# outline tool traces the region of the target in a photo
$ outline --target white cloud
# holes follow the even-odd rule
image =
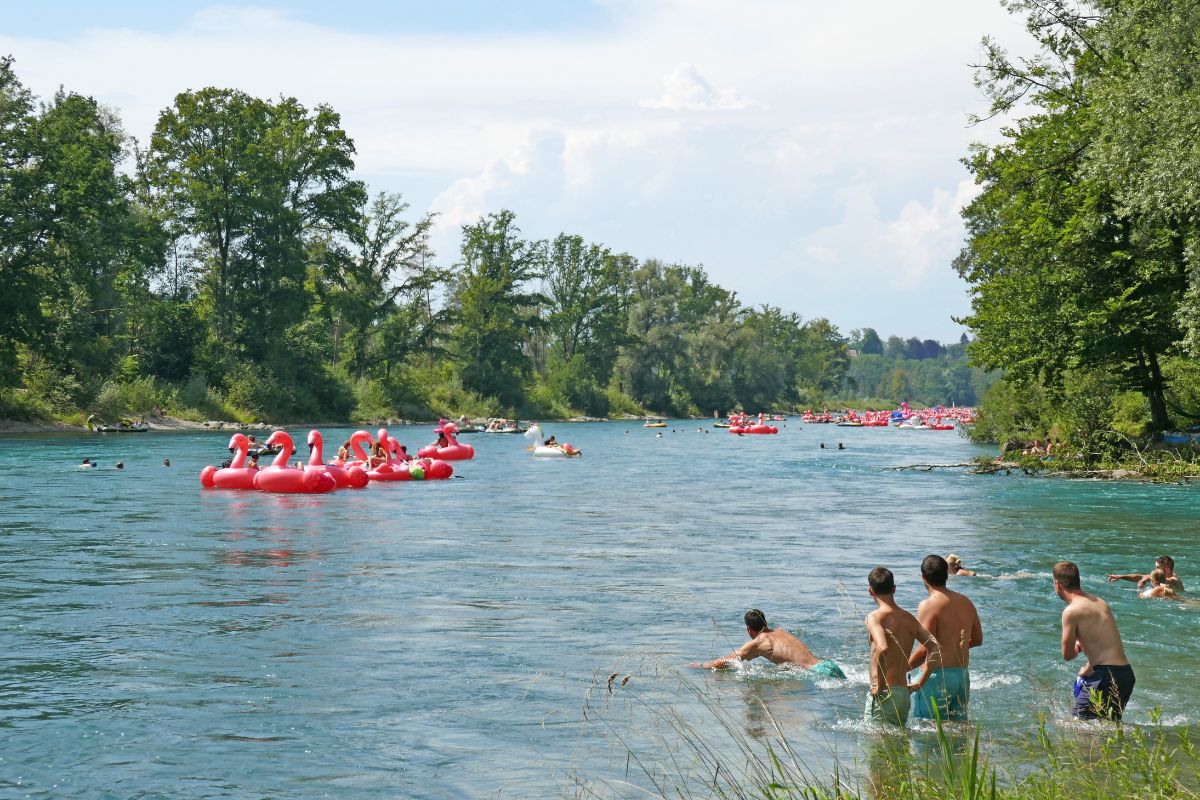
[[[732,4],[718,0],[604,0],[614,22],[597,31],[467,34],[356,33],[314,25],[270,9],[209,8],[175,31],[146,31],[114,7],[115,27],[61,39],[0,36],[0,53],[14,53],[19,76],[44,97],[61,85],[118,107],[128,131],[146,141],[158,114],[181,91],[211,85],[236,87],[260,96],[292,95],[309,105],[333,105],[358,147],[357,165],[375,189],[403,190],[415,210],[440,210],[439,251],[452,261],[457,227],[488,211],[512,207],[527,235],[541,237],[567,229],[637,255],[700,263],[749,302],[770,302],[852,327],[890,316],[904,335],[956,335],[947,317],[959,307],[921,314],[865,292],[847,303],[826,271],[873,286],[900,284],[905,292],[954,283],[948,260],[957,252],[964,171],[958,160],[980,132],[965,128],[966,112],[982,109],[968,69],[984,32],[1005,36],[1021,27],[990,3],[932,0],[918,4],[866,2],[846,6],[755,0]]]
[[[721,111],[745,109],[756,105],[741,97],[731,89],[718,89],[702,76],[693,64],[679,64],[664,80],[664,91],[660,98],[643,100],[640,105],[647,108],[671,110],[702,111]]]

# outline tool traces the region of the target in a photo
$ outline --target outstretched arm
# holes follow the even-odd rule
[[[756,640],[750,640],[728,656],[710,661],[699,665],[700,668],[709,669],[720,669],[727,668],[731,662],[752,660],[761,654]]]
[[[1110,582],[1121,581],[1129,581],[1142,582],[1147,576],[1136,573],[1130,574],[1109,574],[1107,577]]]

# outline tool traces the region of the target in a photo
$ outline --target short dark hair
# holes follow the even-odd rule
[[[924,559],[921,565],[921,573],[926,582],[933,586],[945,586],[948,578],[948,563],[944,558],[936,554],[931,554]]]
[[[1055,581],[1065,589],[1070,589],[1079,590],[1081,586],[1079,569],[1077,565],[1069,561],[1060,561],[1055,564],[1053,568],[1053,576]]]
[[[1156,564],[1161,564],[1173,570],[1174,568],[1174,562],[1172,557],[1165,555],[1159,556],[1156,560]]]
[[[868,574],[868,582],[872,592],[876,595],[892,595],[895,591],[895,586],[893,573],[885,567],[877,566]]]
[[[752,608],[745,613],[744,617],[744,621],[747,628],[755,632],[761,631],[767,628],[767,623],[764,613],[760,610]]]

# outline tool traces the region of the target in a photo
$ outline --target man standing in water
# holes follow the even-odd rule
[[[939,555],[929,555],[921,563],[921,573],[929,597],[920,603],[917,614],[918,622],[933,634],[940,646],[932,650],[919,643],[909,658],[909,669],[922,667],[920,678],[908,688],[915,692],[913,716],[920,719],[966,720],[970,694],[969,661],[971,648],[981,645],[983,641],[981,625],[975,606],[965,595],[949,590],[946,586],[949,570],[948,562]]]
[[[868,577],[870,595],[876,600],[877,608],[865,617],[865,624],[871,648],[870,687],[864,711],[866,720],[904,726],[910,709],[909,689],[906,678],[910,652],[916,641],[934,650],[938,647],[937,641],[912,614],[897,605],[894,598],[895,586],[892,571],[880,566],[872,570]]]
[[[833,661],[817,659],[805,644],[787,631],[768,628],[764,613],[757,609],[751,609],[745,613],[744,620],[750,640],[729,656],[704,663],[698,666],[708,669],[719,669],[727,667],[735,660],[748,661],[758,657],[763,657],[776,664],[794,664],[824,676],[845,679],[843,671]]]
[[[1087,662],[1079,672],[1074,689],[1074,715],[1078,718],[1119,720],[1134,688],[1135,676],[1123,649],[1121,638],[1111,611],[1105,600],[1082,591],[1078,566],[1071,562],[1063,561],[1055,564],[1053,570],[1055,592],[1067,605],[1062,614],[1062,657],[1071,662],[1081,651],[1087,658]]]

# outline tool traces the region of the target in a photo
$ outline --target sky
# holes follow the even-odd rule
[[[979,61],[984,34],[1020,50],[1027,45],[1020,20],[1001,10],[998,0],[863,1],[838,4],[799,0],[466,0],[458,2],[267,0],[253,4],[136,0],[25,2],[0,0],[0,54],[12,54],[20,80],[44,98],[61,86],[116,108],[128,133],[146,143],[160,111],[181,91],[217,86],[335,108],[357,148],[357,174],[372,191],[401,192],[416,214],[437,212],[434,246],[443,264],[456,261],[460,227],[506,207],[529,239],[573,233],[633,256],[701,266],[749,306],[769,303],[808,318],[827,317],[843,331],[870,326],[883,335],[957,340],[964,329],[951,319],[970,310],[966,288],[951,268],[964,238],[959,212],[977,190],[961,160],[973,141],[995,141],[996,127],[969,127],[967,115],[987,110],[969,65]]]

